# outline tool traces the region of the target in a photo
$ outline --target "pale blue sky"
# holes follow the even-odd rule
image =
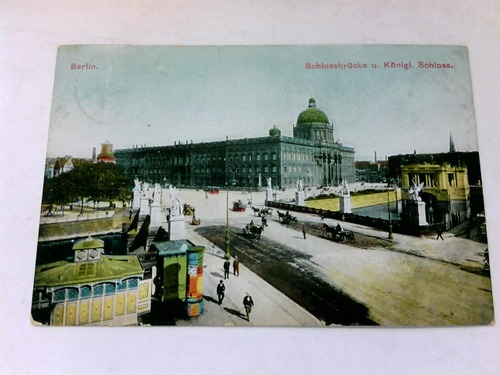
[[[214,141],[226,139],[265,136],[273,125],[277,125],[284,135],[292,135],[292,127],[301,111],[306,110],[311,94],[316,100],[317,106],[325,112],[334,126],[334,137],[345,145],[354,147],[357,160],[373,160],[375,150],[379,159],[399,153],[448,151],[449,132],[452,132],[457,150],[464,151],[478,150],[467,51],[464,47],[426,46],[282,46],[240,47],[90,46],[66,46],[61,48],[58,55],[48,149],[48,156],[90,157],[94,146],[99,153],[101,143],[107,140],[117,149],[141,145],[169,145],[177,141]],[[367,63],[368,69],[305,69],[305,63]],[[453,69],[418,69],[418,61],[453,64]],[[412,62],[413,69],[384,68],[384,62]],[[98,70],[71,70],[71,64],[94,64]],[[378,64],[379,68],[373,69],[371,64]]]

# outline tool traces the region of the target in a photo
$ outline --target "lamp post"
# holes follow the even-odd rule
[[[226,245],[225,258],[229,260],[231,258],[230,247],[230,239],[229,218],[229,183],[227,183],[226,206],[226,226],[225,243]],[[236,180],[234,179],[234,175],[233,173],[233,178],[230,182],[230,184],[233,188],[236,184]]]
[[[231,256],[230,249],[230,240],[229,219],[229,185],[226,181],[226,188],[227,186],[226,193],[226,223],[225,244],[225,257],[228,261],[229,260]]]
[[[226,199],[226,221],[225,244],[225,257],[228,261],[229,260],[231,256],[230,249],[230,241],[229,218],[229,192],[228,169],[228,159],[227,150],[228,142],[228,138],[226,135],[226,146],[225,165]]]
[[[388,212],[389,230],[388,239],[393,239],[392,228],[391,214],[390,199],[390,190],[391,190],[388,185],[387,190],[387,204]]]

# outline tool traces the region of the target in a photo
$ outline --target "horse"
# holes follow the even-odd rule
[[[260,227],[253,225],[248,224],[244,227],[243,232],[246,235],[250,235],[260,240],[261,234],[264,230],[264,226],[260,226]]]
[[[265,208],[264,208],[260,210],[260,214],[261,216],[265,216],[267,215],[272,216],[272,208],[267,207]]]
[[[336,228],[334,227],[332,227],[325,223],[325,225],[324,223],[326,238],[330,234],[333,239],[336,238],[337,232]]]
[[[254,213],[254,217],[255,215],[260,216],[261,210],[258,208],[251,206],[253,207],[251,207]]]
[[[250,232],[260,240],[261,236],[261,234],[264,230],[264,226],[256,227],[258,226],[251,226],[250,228]]]

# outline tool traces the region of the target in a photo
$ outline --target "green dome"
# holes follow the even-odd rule
[[[91,237],[78,241],[73,247],[73,250],[82,250],[89,249],[104,248],[104,241],[99,239],[95,239]]]
[[[310,124],[314,123],[319,124],[329,124],[329,120],[325,113],[316,107],[316,103],[314,98],[310,98],[309,103],[309,107],[305,110],[299,114],[297,121],[297,125],[304,124]]]
[[[277,125],[274,125],[269,131],[269,136],[274,137],[278,137],[282,134],[281,133],[280,129],[275,126]]]

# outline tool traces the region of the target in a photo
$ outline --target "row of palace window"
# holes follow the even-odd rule
[[[266,153],[261,154],[259,153],[254,154],[256,155],[249,154],[233,155],[229,155],[229,162],[252,162],[255,158],[255,161],[262,161],[260,160],[267,161],[271,160],[276,161],[277,159],[277,154],[275,153],[270,154]]]
[[[139,158],[129,162],[124,160],[122,164],[130,164],[150,166],[179,165],[188,165],[192,160],[192,164],[201,164],[205,165],[211,162],[224,162],[224,157],[219,154],[217,155],[207,155],[201,156],[195,155],[191,157],[187,156],[173,156],[175,157],[159,156],[153,155]],[[270,153],[245,154],[230,154],[228,158],[230,163],[239,162],[244,162],[277,160],[277,154],[274,152]],[[296,150],[284,150],[282,153],[282,160],[287,161],[287,160],[294,161],[313,162],[315,161],[314,156],[311,152],[307,152]]]
[[[277,165],[271,166],[245,166],[229,167],[228,172],[237,174],[242,173],[269,173],[270,171],[273,173],[277,173]],[[311,173],[313,169],[311,165],[283,165],[282,168],[283,173]],[[206,168],[202,167],[195,167],[192,171],[196,174],[216,174],[214,173],[223,174],[223,168],[219,167]],[[160,176],[169,172],[161,169],[145,169],[142,173],[146,176],[152,176],[156,175]],[[344,168],[344,172],[347,173],[353,168]]]
[[[304,161],[309,162],[314,161],[313,155],[310,153],[294,152],[284,151],[283,154],[283,160],[300,161]]]
[[[270,171],[275,174],[276,172],[277,174],[277,166],[273,165],[274,166],[265,166],[262,168],[259,166],[254,167],[256,168],[250,167],[246,167],[244,166],[240,168],[241,167],[234,167],[236,168],[230,167],[229,169],[229,173],[232,174],[233,173],[238,174],[243,173],[241,174],[252,173],[261,173],[261,172],[265,173],[269,173]]]
[[[52,297],[53,302],[74,301],[80,299],[88,299],[92,297],[100,297],[104,295],[113,295],[118,292],[135,289],[138,287],[139,278],[130,278],[117,283],[108,282],[92,285],[94,286],[87,285],[83,285],[78,288],[76,287],[68,287],[55,290]]]
[[[286,173],[311,173],[313,169],[310,165],[283,165],[283,172]]]
[[[277,165],[271,166],[245,166],[229,167],[229,173],[260,173],[262,172],[267,173],[271,170],[273,174],[277,172]],[[221,167],[215,168],[211,168],[195,167],[193,170],[194,173],[199,174],[205,174],[223,173],[223,169]],[[152,175],[161,175],[167,173],[167,171],[158,169],[147,169],[143,171],[145,175],[151,176]],[[290,168],[289,172],[301,172],[306,170],[306,167],[300,167],[294,166],[292,171],[292,168]],[[284,171],[286,172],[288,168],[284,167]]]

